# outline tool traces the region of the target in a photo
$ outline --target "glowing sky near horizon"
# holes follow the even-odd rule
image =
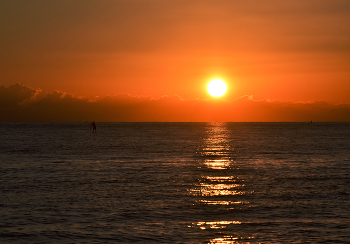
[[[128,94],[132,96],[150,96],[156,98],[176,95],[184,99],[212,99],[206,90],[208,82],[216,77],[221,77],[231,89],[224,96],[225,101],[233,101],[243,96],[252,96],[258,100],[264,99],[284,101],[324,101],[332,103],[350,103],[350,2],[346,0],[306,1],[288,1],[266,0],[235,1],[225,0],[221,1],[129,0],[84,0],[34,1],[14,0],[0,2],[0,85],[10,86],[18,82],[33,88],[49,92],[57,90],[79,96],[94,97],[115,96],[119,94]]]

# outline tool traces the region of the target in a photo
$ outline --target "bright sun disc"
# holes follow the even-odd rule
[[[214,96],[215,97],[219,97],[225,94],[226,90],[226,85],[222,80],[216,79],[210,82],[207,88],[210,95]]]

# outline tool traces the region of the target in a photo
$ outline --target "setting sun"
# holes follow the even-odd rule
[[[210,95],[215,97],[219,97],[225,94],[227,88],[225,82],[219,79],[215,79],[210,82],[207,88]]]

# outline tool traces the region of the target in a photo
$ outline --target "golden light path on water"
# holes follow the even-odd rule
[[[218,159],[214,160],[206,160],[205,159],[204,164],[210,168],[215,169],[223,169],[227,168],[230,164],[230,162],[228,160],[224,159]]]
[[[215,184],[217,185],[210,184],[206,184],[202,183],[200,184],[201,188],[201,195],[204,196],[216,196],[233,195],[244,194],[244,193],[240,191],[232,190],[232,188],[238,187],[241,185],[235,184],[230,184],[232,185],[224,184]]]
[[[213,222],[201,222],[195,223],[202,229],[210,228],[215,229],[222,229],[227,227],[227,225],[232,224],[241,224],[241,222],[237,221],[215,221]]]
[[[239,178],[235,175],[228,175],[235,171],[230,170],[233,166],[235,157],[238,152],[233,147],[229,137],[229,131],[226,123],[213,123],[208,125],[206,133],[203,139],[203,143],[198,150],[199,158],[199,167],[204,169],[204,174],[198,179],[198,183],[190,191],[193,195],[198,196],[203,199],[197,200],[198,204],[204,204],[215,207],[215,205],[220,206],[227,206],[227,209],[236,209],[243,204],[249,204],[234,198],[237,196],[243,195],[249,193],[243,188],[245,187],[244,180]],[[230,220],[224,220],[202,221],[194,223],[187,227],[198,228],[202,230],[218,230],[225,229],[229,226],[231,226],[230,230],[236,225],[241,225],[240,221],[234,219]],[[209,240],[209,243],[236,243],[241,237],[239,236],[229,235],[219,232],[223,236],[215,238]],[[254,237],[243,237],[246,239],[251,239]]]

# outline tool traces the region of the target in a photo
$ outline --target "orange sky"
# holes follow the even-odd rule
[[[175,97],[185,101],[203,101],[202,107],[211,106],[218,101],[204,105],[210,97],[205,89],[211,78],[221,78],[227,82],[228,90],[222,101],[231,105],[222,107],[222,120],[234,120],[228,116],[238,100],[252,96],[253,101],[272,101],[281,103],[301,104],[323,102],[336,106],[340,104],[350,105],[350,12],[350,2],[346,0],[306,1],[252,0],[242,1],[222,0],[218,1],[142,0],[59,0],[55,1],[37,0],[0,1],[0,90],[2,105],[11,114],[6,97],[17,97],[9,88],[17,83],[24,84],[13,90],[18,92],[26,89],[41,90],[41,94],[36,97],[37,101],[56,90],[70,94],[75,98],[90,98],[112,96],[149,97],[158,101],[163,97]],[[258,117],[242,115],[241,121],[269,121],[278,119],[267,115]],[[191,121],[191,116],[168,117],[163,114],[159,120],[170,118]],[[23,100],[13,99],[19,105],[36,99],[27,97]],[[135,115],[132,120],[149,120]],[[207,120],[211,118],[203,116],[200,120]],[[120,120],[116,117],[103,120]],[[289,121],[287,116],[279,120]],[[302,117],[298,120],[309,120]]]

